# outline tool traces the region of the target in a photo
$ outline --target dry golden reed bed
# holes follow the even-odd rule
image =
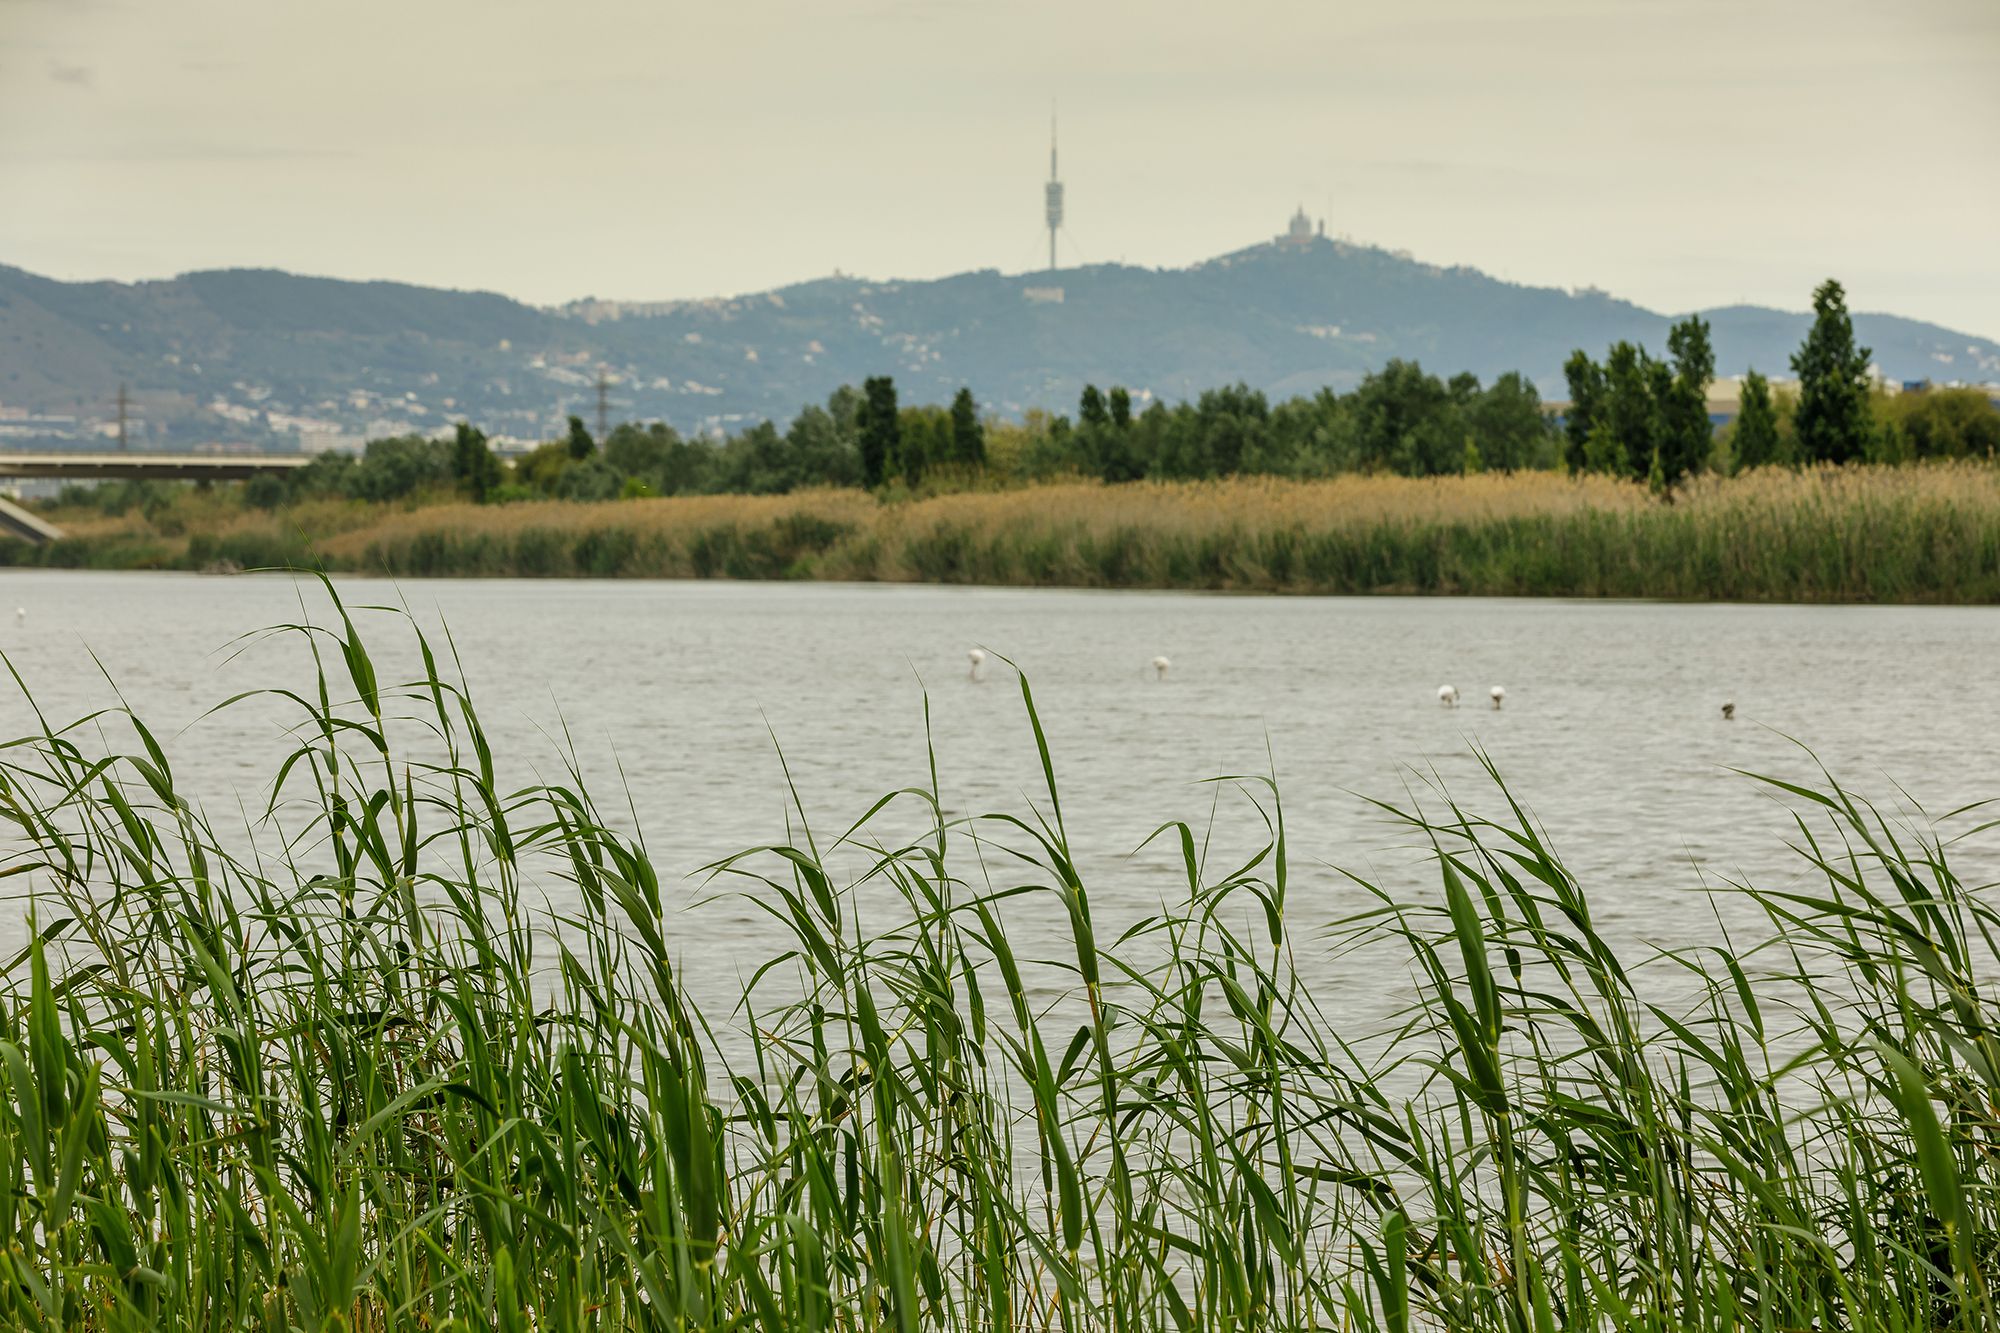
[[[1308,483],[1257,477],[1204,483],[1060,484],[883,503],[859,491],[478,506],[459,502],[400,508],[327,501],[269,515],[221,505],[82,525],[44,556],[48,563],[189,568],[314,563],[333,569],[409,576],[464,575],[785,578],[1349,593],[1391,592],[1795,600],[1984,602],[2000,599],[2000,471],[1981,463],[1760,472],[1737,478],[1703,477],[1666,502],[1627,482],[1541,473],[1433,479],[1355,476]]]

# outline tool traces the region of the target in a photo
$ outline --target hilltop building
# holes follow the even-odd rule
[[[1325,221],[1321,218],[1316,225],[1301,205],[1292,217],[1286,232],[1274,238],[1274,245],[1302,248],[1309,246],[1316,239],[1323,239],[1325,235]]]

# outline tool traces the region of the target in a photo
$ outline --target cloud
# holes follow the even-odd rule
[[[59,62],[52,62],[49,68],[49,77],[56,82],[82,88],[90,88],[94,82],[94,71],[87,66],[66,64]]]

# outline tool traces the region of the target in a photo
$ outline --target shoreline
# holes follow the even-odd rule
[[[1227,600],[1286,600],[1451,602],[1458,601],[1818,609],[1911,609],[1974,610],[2000,606],[2000,597],[1990,601],[1739,598],[1629,594],[1580,595],[1385,589],[1361,592],[1279,588],[1223,588],[957,582],[912,579],[748,578],[717,576],[477,573],[415,573],[346,568],[264,567],[225,571],[143,566],[118,567],[0,564],[0,581],[13,572],[75,577],[136,575],[151,579],[208,580],[236,578],[315,581],[323,573],[340,584],[366,580],[383,582],[554,583],[621,585],[661,584],[710,588],[744,587],[770,589],[810,586],[847,591],[912,590],[973,593],[1088,594],[1119,598],[1142,596],[1200,597]]]

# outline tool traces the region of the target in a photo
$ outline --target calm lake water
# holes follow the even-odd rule
[[[1432,779],[1487,813],[1498,807],[1475,753],[1488,753],[1582,879],[1608,929],[1631,940],[1679,943],[1714,935],[1709,886],[1740,875],[1774,885],[1800,876],[1787,808],[1732,768],[1812,779],[1802,740],[1844,781],[1892,807],[1912,796],[1936,814],[2000,793],[1994,731],[2000,609],[1727,606],[1437,599],[1327,599],[878,586],[347,579],[352,603],[407,603],[426,626],[448,625],[496,749],[519,777],[557,775],[564,726],[603,805],[621,808],[620,775],[662,871],[682,875],[725,853],[783,837],[788,809],[773,733],[821,833],[842,829],[887,790],[926,783],[925,691],[945,800],[954,811],[1025,810],[1041,776],[1013,672],[989,655],[983,683],[966,678],[969,648],[1007,655],[1028,672],[1050,738],[1069,825],[1099,912],[1126,920],[1179,893],[1178,852],[1129,853],[1166,819],[1208,820],[1216,775],[1277,773],[1292,845],[1294,921],[1329,922],[1364,901],[1335,865],[1411,887],[1426,882],[1409,839],[1355,793],[1395,800]],[[169,747],[182,783],[217,817],[257,804],[289,742],[268,705],[201,715],[238,691],[307,679],[296,640],[229,647],[237,635],[325,610],[316,586],[286,580],[10,571],[0,576],[0,644],[51,719],[67,719],[113,702],[94,657]],[[679,936],[697,992],[725,985],[775,947],[770,927],[744,902],[690,905]],[[411,664],[407,630],[379,614],[360,618],[388,679]],[[1226,790],[1216,820],[1231,848],[1262,838],[1254,811]],[[11,738],[32,724],[10,684],[0,723]],[[1324,987],[1363,995],[1377,984],[1330,967]],[[1977,844],[1965,852],[1970,879],[1993,869]],[[1455,712],[1435,700],[1444,681],[1464,694]],[[10,950],[22,936],[18,912],[0,930]],[[1503,712],[1485,702],[1494,683],[1507,687]],[[713,895],[682,879],[682,903]],[[1164,682],[1147,665],[1159,654],[1173,663]]]

